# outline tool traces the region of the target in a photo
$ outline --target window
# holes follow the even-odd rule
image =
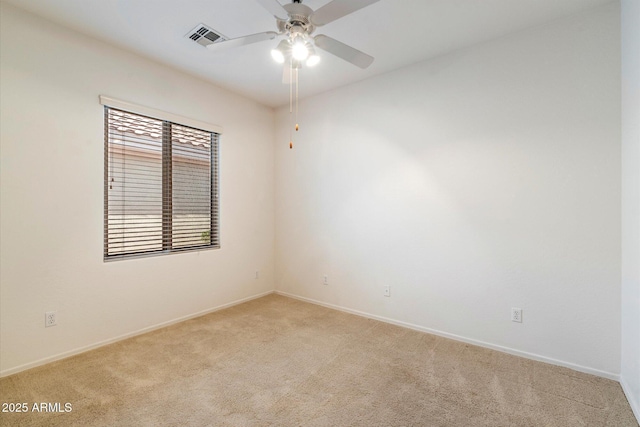
[[[218,199],[218,133],[130,112],[105,105],[105,175],[104,260],[110,260],[136,256],[171,253],[181,251],[219,248]]]

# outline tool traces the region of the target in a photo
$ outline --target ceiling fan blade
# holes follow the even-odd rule
[[[280,34],[273,32],[264,32],[246,36],[227,40],[220,42],[207,45],[207,48],[212,51],[219,51],[224,50],[228,48],[238,47],[262,41],[267,40],[273,39]]]
[[[360,9],[375,3],[380,0],[334,0],[316,10],[310,18],[311,22],[316,26],[321,26],[327,24],[354,12]]]
[[[288,13],[277,0],[255,0],[260,4],[275,17],[281,20],[288,20]]]
[[[367,68],[374,61],[373,57],[345,44],[325,35],[318,35],[314,37],[315,45],[319,48],[340,58],[353,64],[363,69]]]

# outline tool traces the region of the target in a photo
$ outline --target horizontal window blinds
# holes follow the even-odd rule
[[[217,231],[212,227],[213,223],[212,218],[217,215],[217,207],[215,203],[215,195],[213,191],[215,187],[215,178],[212,174],[212,165],[217,159],[212,157],[211,147],[217,143],[211,133],[197,130],[177,125],[172,125],[171,137],[172,153],[172,220],[173,248],[183,248],[200,245],[211,240],[217,241]]]
[[[219,247],[218,216],[218,134],[111,108],[105,107],[105,226],[104,258],[109,259]]]

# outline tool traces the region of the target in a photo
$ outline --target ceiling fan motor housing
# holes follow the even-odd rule
[[[287,11],[289,17],[288,21],[278,20],[277,25],[279,31],[288,33],[292,36],[299,34],[305,37],[313,33],[315,26],[310,21],[309,17],[313,14],[313,10],[307,6],[304,5],[299,2],[293,2],[295,3],[288,4],[282,7]]]

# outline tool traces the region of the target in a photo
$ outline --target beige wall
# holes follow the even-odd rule
[[[215,86],[63,28],[2,3],[0,29],[1,196],[0,373],[5,374],[63,355],[167,322],[273,290],[274,201],[273,157],[274,111]],[[107,263],[103,263],[103,109],[97,98],[101,94],[224,127],[220,149],[221,249]],[[44,312],[57,310],[58,326],[44,329]]]
[[[613,378],[620,374],[620,5],[615,2],[586,12],[306,99],[301,103],[294,150],[288,150],[288,109],[279,109],[276,147],[276,286],[281,291],[495,348]],[[523,308],[523,323],[510,322],[510,307]],[[385,285],[391,286],[391,297],[382,296]]]
[[[622,32],[622,301],[622,359],[621,382],[636,416],[640,423],[640,0],[622,0],[621,18]]]

